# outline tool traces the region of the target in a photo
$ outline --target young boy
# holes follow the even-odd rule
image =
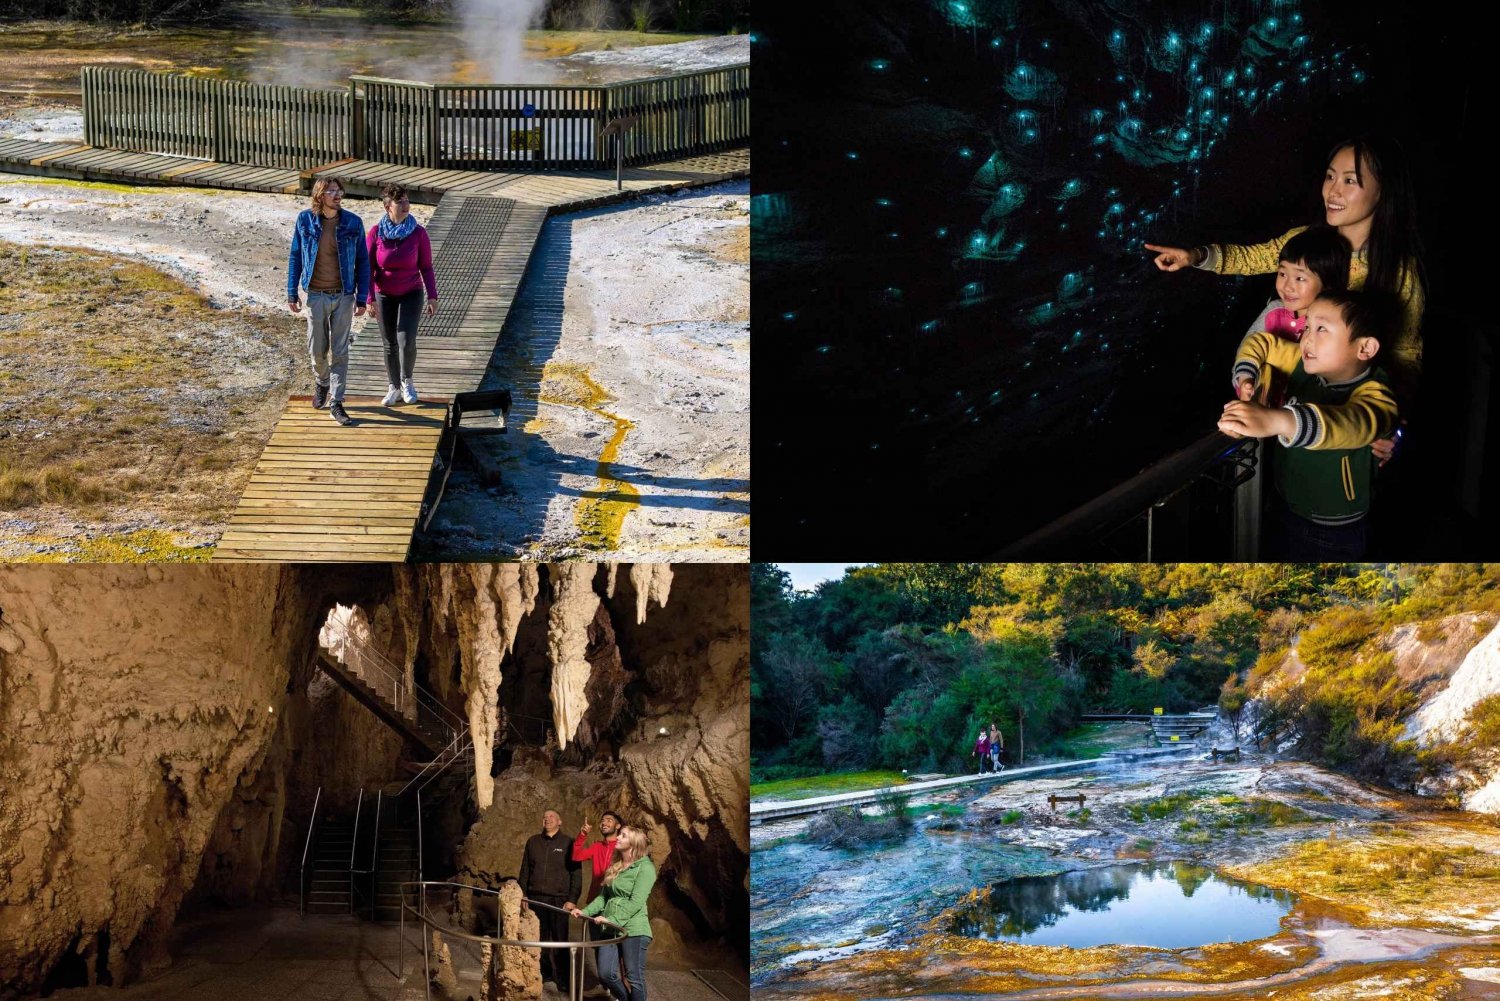
[[[1356,560],[1364,556],[1375,461],[1368,446],[1394,428],[1398,409],[1384,372],[1372,365],[1383,341],[1389,342],[1399,325],[1400,313],[1374,293],[1326,291],[1311,303],[1300,343],[1283,340],[1265,331],[1244,340],[1232,373],[1239,400],[1226,404],[1217,427],[1228,435],[1252,437],[1276,436],[1284,447],[1276,462],[1278,489],[1285,503],[1285,558],[1337,561]],[[1249,402],[1268,369],[1282,373],[1287,379],[1288,402],[1279,408]]]

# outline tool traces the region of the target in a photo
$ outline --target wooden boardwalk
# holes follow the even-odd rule
[[[522,173],[434,170],[347,159],[301,171],[220,163],[178,155],[127,152],[72,143],[0,138],[0,170],[80,180],[221,188],[281,194],[307,193],[319,175],[337,176],[352,196],[375,196],[387,181],[406,184],[413,201],[438,204],[429,224],[439,293],[437,313],[421,324],[416,382],[423,401],[415,406],[380,407],[387,384],[382,340],[375,320],[369,320],[351,350],[346,408],[356,425],[341,428],[304,396],[292,396],[218,545],[215,561],[405,562],[425,502],[446,415],[447,397],[479,388],[546,217],[637,197],[749,176],[749,150],[744,149],[624,170],[622,192],[612,171]]]
[[[308,396],[293,396],[279,420],[213,556],[214,561],[405,562],[422,508],[446,414],[446,400],[425,400],[417,405],[386,408],[374,401],[346,398],[346,407],[355,424],[343,428],[332,421],[326,410],[313,410]]]
[[[423,318],[418,334],[417,388],[424,395],[448,396],[478,389],[547,214],[545,207],[519,204],[509,199],[451,192],[444,197],[427,225],[434,247],[434,265],[439,293],[436,315]],[[371,319],[350,352],[349,393],[381,397],[388,386],[382,340],[375,320]]]
[[[384,183],[393,181],[407,185],[413,203],[436,204],[449,191],[466,194],[500,193],[514,202],[545,207],[553,212],[568,212],[630,198],[749,176],[749,149],[626,169],[623,174],[624,191],[616,191],[615,175],[612,171],[484,172],[403,167],[371,161],[343,160],[302,170],[221,163],[178,155],[129,152],[74,143],[0,138],[0,171],[91,181],[218,188],[280,194],[306,193],[319,175],[340,177],[350,195],[374,198]]]

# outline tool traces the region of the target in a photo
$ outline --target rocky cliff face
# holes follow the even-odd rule
[[[1469,712],[1482,700],[1500,693],[1500,626],[1496,626],[1469,652],[1443,689],[1421,706],[1408,725],[1407,735],[1427,747],[1462,739],[1466,734]],[[1434,790],[1456,784],[1464,809],[1489,813],[1500,813],[1500,764],[1490,752],[1480,759],[1470,758],[1464,762],[1463,775],[1452,777],[1463,781],[1455,783],[1440,781],[1434,783]]]
[[[653,956],[724,954],[743,959],[748,938],[748,582],[744,567],[577,566],[486,565],[327,571],[309,567],[138,569],[0,568],[0,998],[60,983],[125,982],[165,964],[165,937],[184,899],[239,903],[276,896],[293,881],[313,797],[322,786],[325,808],[397,777],[403,743],[313,666],[318,633],[335,601],[356,608],[361,638],[466,718],[477,738],[471,801],[478,814],[460,861],[475,878],[514,874],[521,844],[549,805],[563,810],[571,833],[583,818],[612,807],[649,831],[662,882],[651,904],[660,928]],[[447,824],[462,830],[467,812],[455,808]]]

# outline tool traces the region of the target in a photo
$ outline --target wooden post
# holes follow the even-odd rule
[[[429,84],[429,126],[427,166],[434,169],[439,168],[440,150],[438,120],[439,114],[439,88],[435,85]]]

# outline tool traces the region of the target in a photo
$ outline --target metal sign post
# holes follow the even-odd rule
[[[623,136],[625,132],[639,123],[641,116],[637,114],[624,116],[615,119],[608,123],[601,133],[601,137],[610,138],[614,140],[617,153],[617,191],[623,190]]]

